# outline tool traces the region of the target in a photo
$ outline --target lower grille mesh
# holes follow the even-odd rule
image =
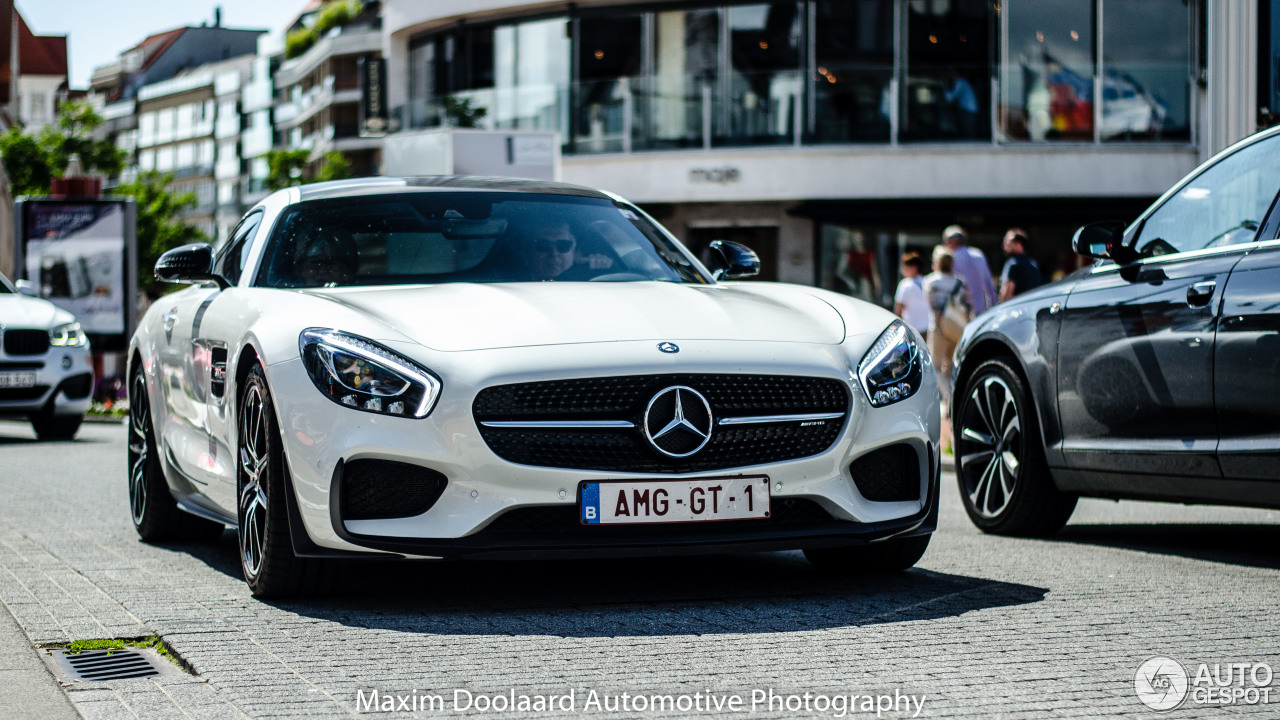
[[[850,466],[850,473],[860,493],[868,500],[879,502],[920,500],[920,471],[917,453],[910,445],[896,444],[876,450],[857,459]]]
[[[424,513],[436,503],[447,485],[446,476],[434,470],[410,464],[383,460],[354,460],[344,464],[340,497],[342,518],[348,520],[411,517]]]

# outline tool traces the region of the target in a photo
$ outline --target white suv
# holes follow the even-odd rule
[[[30,420],[38,437],[42,439],[69,439],[76,434],[90,405],[93,386],[93,374],[88,339],[72,314],[45,300],[26,295],[33,295],[23,283],[16,287],[0,274],[0,416],[21,416]]]

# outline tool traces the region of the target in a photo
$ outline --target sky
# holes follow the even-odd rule
[[[121,52],[135,45],[149,35],[185,26],[198,26],[203,22],[212,25],[215,6],[222,6],[222,26],[240,29],[265,29],[278,33],[299,14],[308,0],[120,0],[113,2],[98,0],[16,0],[15,5],[36,35],[68,35],[71,89],[88,89],[93,67],[113,62]]]

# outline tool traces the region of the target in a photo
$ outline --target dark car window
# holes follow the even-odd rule
[[[263,217],[263,213],[259,211],[251,214],[242,220],[240,224],[234,229],[226,244],[218,254],[215,264],[215,271],[234,285],[238,283],[248,256],[247,250]]]
[[[1153,212],[1143,225],[1134,247],[1144,257],[1192,251],[1253,241],[1257,231],[1280,186],[1280,143],[1272,138],[1243,148],[1208,168]]]
[[[282,215],[268,244],[257,284],[272,287],[318,287],[466,282],[579,281],[663,281],[683,283],[710,282],[665,235],[631,207],[603,198],[521,193],[433,192],[317,200],[300,203]]]

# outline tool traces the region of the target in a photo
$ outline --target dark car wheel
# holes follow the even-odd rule
[[[50,400],[49,405],[30,418],[34,430],[39,440],[68,440],[74,438],[83,421],[83,415],[78,414],[68,415],[54,415],[53,400]]]
[[[872,574],[902,571],[915,565],[925,553],[930,540],[930,535],[896,538],[872,544],[829,548],[810,548],[803,551],[805,556],[814,567],[825,572],[848,574]]]
[[[996,534],[1030,536],[1047,536],[1058,530],[1068,521],[1078,498],[1057,491],[1048,471],[1034,407],[1024,381],[1006,360],[997,358],[984,362],[971,375],[957,401],[952,417],[956,463],[960,493],[969,517],[983,531]]]
[[[331,567],[321,560],[297,557],[294,553],[288,523],[287,488],[286,479],[288,471],[284,458],[273,404],[261,366],[255,365],[250,371],[242,387],[238,409],[238,548],[243,575],[255,597],[282,597],[313,593],[328,587]]]
[[[179,509],[170,492],[161,467],[150,410],[144,373],[139,367],[131,379],[129,399],[128,488],[131,516],[136,530],[141,539],[148,542],[185,541],[205,541],[217,538],[226,529],[223,525],[186,513]]]

